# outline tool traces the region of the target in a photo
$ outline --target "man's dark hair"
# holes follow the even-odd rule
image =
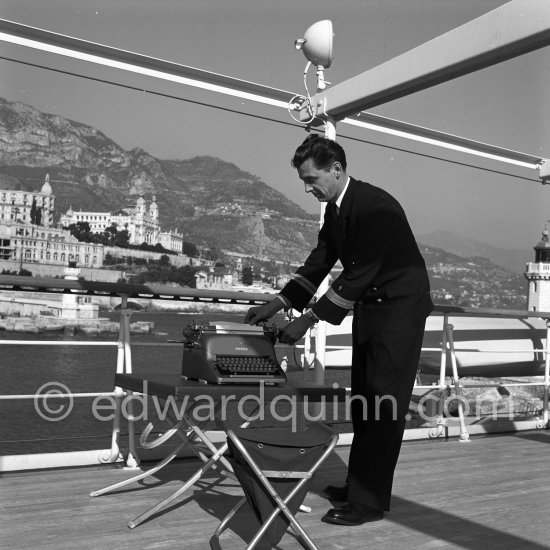
[[[344,172],[347,167],[346,155],[344,149],[336,142],[330,139],[314,134],[310,134],[297,149],[291,162],[292,166],[297,169],[307,160],[312,158],[317,169],[324,169],[330,167],[336,161],[340,163]]]

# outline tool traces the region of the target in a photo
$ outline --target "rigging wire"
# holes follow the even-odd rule
[[[156,91],[137,86],[121,83],[106,79],[79,74],[71,71],[50,67],[43,65],[0,55],[0,60],[9,61],[28,66],[62,74],[111,85],[131,90],[150,94],[198,105],[212,108],[226,112],[232,113],[293,127],[305,128],[303,123],[293,123],[262,115],[248,113],[242,110],[225,107],[206,102],[185,98],[171,94]],[[339,133],[338,137],[383,148],[457,165],[501,175],[532,182],[541,183],[540,179],[531,178],[511,173],[444,158],[399,147],[387,145],[357,137]],[[309,131],[314,131],[321,132],[320,130],[305,127]],[[303,96],[296,95],[293,99],[298,98]],[[298,120],[291,116],[295,122]]]

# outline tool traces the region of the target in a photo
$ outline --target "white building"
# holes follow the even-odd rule
[[[82,211],[74,211],[71,207],[60,219],[60,225],[65,227],[80,222],[88,222],[92,233],[101,233],[114,224],[118,231],[128,230],[129,235],[129,244],[138,245],[145,243],[151,245],[159,243],[167,249],[179,253],[183,251],[183,235],[174,231],[168,232],[161,232],[158,216],[158,207],[154,194],[148,207],[147,203],[141,194],[133,205],[129,205],[112,212]]]
[[[66,230],[53,227],[55,200],[47,175],[44,184],[39,192],[0,190],[0,260],[17,261],[22,268],[24,263],[36,263],[67,266],[70,261],[82,267],[103,267],[104,245],[80,242]]]
[[[55,207],[55,197],[52,193],[52,189],[49,180],[49,175],[46,175],[44,184],[39,192],[33,192],[17,190],[0,190],[0,223],[8,223],[34,224],[49,228],[53,226]]]
[[[184,235],[174,230],[169,232],[160,232],[159,239],[160,237],[160,243],[165,249],[177,252],[179,254],[183,254],[183,245],[184,239]]]
[[[549,233],[546,227],[543,232],[541,241],[534,247],[535,253],[535,262],[530,262],[526,264],[526,271],[524,275],[529,282],[528,297],[528,310],[533,311],[542,311],[546,312],[550,311],[550,250]]]
[[[104,246],[99,244],[80,242],[67,230],[30,225],[0,223],[0,260],[20,261],[21,267],[23,263],[36,263],[67,266],[69,262],[76,262],[77,266],[99,268],[103,266],[104,254]]]
[[[239,273],[236,268],[220,267],[212,267],[211,269],[203,271],[202,270],[195,273],[196,287],[198,289],[214,289],[233,290],[239,283]]]

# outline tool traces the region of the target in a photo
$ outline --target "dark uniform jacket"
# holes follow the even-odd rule
[[[337,215],[334,203],[327,204],[323,225],[319,233],[317,245],[280,294],[292,307],[301,311],[310,302],[318,287],[339,259],[344,269],[312,308],[318,317],[332,324],[339,324],[352,309],[355,313],[357,325],[356,336],[360,343],[376,332],[402,329],[423,323],[433,308],[429,288],[429,281],[426,267],[402,207],[389,193],[368,183],[351,178]]]

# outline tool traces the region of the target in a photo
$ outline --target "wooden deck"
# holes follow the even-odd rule
[[[547,480],[550,432],[544,431],[480,437],[475,437],[468,444],[451,441],[420,441],[404,443],[395,481],[392,508],[383,521],[352,528],[329,525],[319,521],[331,504],[318,494],[327,483],[338,483],[344,479],[348,448],[339,448],[322,466],[305,501],[313,509],[310,514],[298,513],[298,519],[320,549],[342,549],[361,548],[374,550],[429,549],[469,549],[530,550],[550,548],[550,484]],[[175,490],[198,465],[195,459],[181,459],[142,484],[137,483],[112,494],[91,498],[89,492],[131,476],[133,472],[111,467],[104,467],[6,474],[0,477],[0,548],[38,548],[83,549],[92,548],[143,549],[148,548],[163,549],[184,548],[194,550],[209,548],[209,539],[219,521],[236,502],[242,493],[237,485],[227,480],[210,488],[205,481],[170,507],[134,529],[127,528],[127,522]],[[222,548],[227,549],[243,548],[255,531],[256,524],[249,512],[242,511],[222,537]],[[291,534],[285,534],[278,548],[285,549],[302,548]]]

